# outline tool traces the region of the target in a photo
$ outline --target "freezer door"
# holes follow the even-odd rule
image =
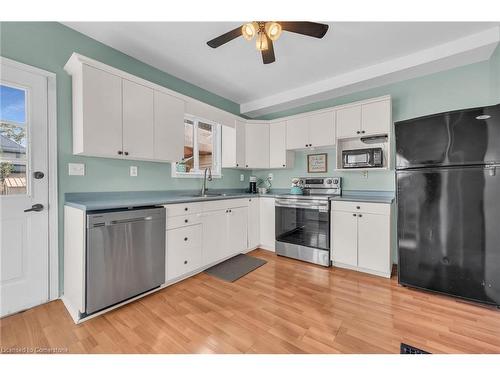
[[[398,222],[398,250],[399,262],[398,266],[399,282],[404,285],[417,287],[491,304],[500,305],[500,168],[467,167],[459,168],[423,169],[415,171],[397,171]]]
[[[396,161],[397,169],[420,167],[479,164],[500,162],[500,105],[476,108],[438,114],[395,123],[396,154]]]

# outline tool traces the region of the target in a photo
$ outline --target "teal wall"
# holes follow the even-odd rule
[[[393,117],[394,122],[434,113],[457,109],[494,104],[500,103],[500,47],[498,47],[488,61],[473,64],[429,75],[363,91],[337,98],[319,102],[264,116],[259,119],[269,120],[334,106],[384,95],[391,95],[392,99]],[[367,178],[363,177],[360,171],[352,171],[339,173],[334,171],[335,161],[335,147],[328,151],[328,174],[342,176],[344,180],[344,190],[395,190],[395,176],[394,171],[370,171]],[[310,151],[296,152],[294,169],[285,170],[253,171],[253,174],[261,178],[266,177],[268,173],[273,173],[273,187],[282,188],[290,187],[291,177],[307,176],[306,155],[325,151],[320,150]]]
[[[62,265],[63,243],[63,211],[64,193],[69,192],[139,190],[196,189],[201,187],[201,179],[179,179],[171,178],[170,164],[162,163],[130,161],[73,156],[72,149],[71,77],[62,69],[74,51],[122,70],[235,114],[239,114],[239,105],[152,67],[58,23],[16,22],[0,22],[0,56],[8,58],[52,72],[57,74],[57,95],[59,202],[59,235],[60,259]],[[223,178],[217,179],[210,183],[210,187],[233,188],[247,186],[249,172],[242,172],[234,170],[223,170]],[[68,176],[67,166],[69,162],[85,163],[86,176]],[[139,177],[129,177],[129,165],[139,166]],[[245,174],[245,182],[240,182],[239,177],[240,173]],[[62,274],[59,283],[62,285]]]

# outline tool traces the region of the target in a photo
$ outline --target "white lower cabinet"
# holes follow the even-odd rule
[[[167,270],[167,280],[171,280],[193,271],[201,267],[202,265],[202,226],[199,224],[168,230],[166,240],[167,248]]]
[[[248,201],[248,249],[254,249],[260,245],[260,223],[259,225],[260,217],[260,201],[259,203],[260,198],[249,198]]]
[[[265,249],[275,251],[275,201],[274,197],[259,197],[260,205],[260,246]]]
[[[331,221],[331,256],[334,266],[343,267],[390,278],[392,268],[391,245],[391,205],[380,203],[340,202],[332,202]]]
[[[227,219],[227,210],[218,210],[203,214],[202,222],[203,228],[203,264],[210,264],[226,257],[227,252],[227,248],[225,245],[225,239],[227,236],[227,227],[226,223]]]
[[[166,256],[167,283],[194,273],[202,269],[247,250],[249,226],[248,199],[235,199],[233,200],[226,200],[192,203],[166,205],[167,213],[166,234],[167,258]]]

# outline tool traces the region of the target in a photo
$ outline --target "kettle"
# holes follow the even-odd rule
[[[296,178],[293,178],[292,181],[292,186],[290,190],[290,194],[297,195],[302,195],[303,193],[302,189],[300,186],[300,179]]]

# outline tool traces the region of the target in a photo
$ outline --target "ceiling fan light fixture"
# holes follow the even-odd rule
[[[245,39],[249,41],[250,40],[256,35],[258,29],[258,25],[256,25],[256,22],[249,22],[251,23],[247,23],[242,26],[242,34]]]
[[[280,36],[282,32],[282,28],[280,24],[276,22],[266,22],[265,26],[265,30],[267,35],[272,41],[276,41]]]
[[[261,31],[259,31],[259,32],[256,39],[256,46],[257,50],[262,51],[267,50],[268,48],[268,44],[267,37],[265,33]]]

